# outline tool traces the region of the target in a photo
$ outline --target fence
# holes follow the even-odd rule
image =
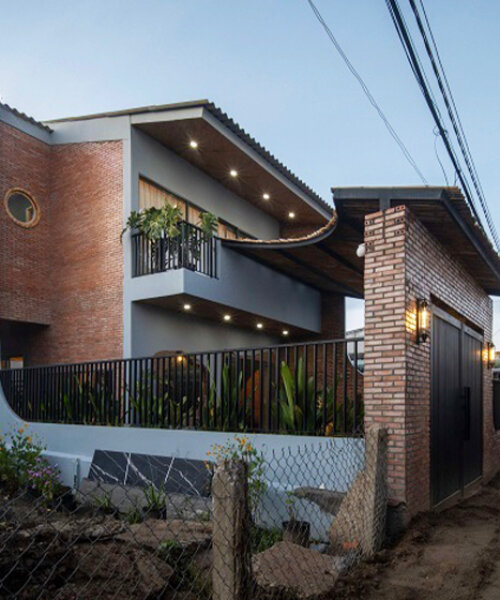
[[[386,501],[384,489],[386,452],[383,431],[369,432],[365,448],[355,440],[348,446],[332,439],[328,444],[305,446],[299,451],[286,450],[265,461],[241,438],[223,448],[216,448],[204,467],[212,480],[208,494],[193,494],[184,489],[163,487],[154,484],[155,474],[139,480],[132,486],[95,477],[83,481],[77,491],[56,487],[55,469],[34,461],[5,476],[5,461],[0,468],[3,502],[0,506],[0,598],[26,600],[90,600],[116,598],[122,600],[157,599],[258,600],[266,598],[318,598],[333,593],[338,579],[363,557],[370,557],[380,547],[384,529]],[[297,472],[301,474],[305,485],[296,486]],[[51,481],[47,491],[37,480]],[[292,483],[288,475],[293,471],[296,476]]]
[[[183,221],[180,225],[178,236],[170,237],[165,233],[159,240],[151,240],[141,233],[132,234],[132,276],[134,277],[167,271],[175,269],[186,268],[201,273],[210,277],[217,277],[217,240],[213,237],[208,237],[199,227]]]
[[[10,406],[24,420],[77,424],[199,429],[203,430],[280,433],[296,433],[314,435],[345,435],[359,432],[363,425],[362,377],[357,367],[359,356],[358,347],[364,340],[357,338],[267,347],[107,361],[6,370],[0,371],[0,382]]]

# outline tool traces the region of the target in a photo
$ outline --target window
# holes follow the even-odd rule
[[[7,213],[12,220],[17,224],[25,228],[33,227],[37,224],[40,218],[40,211],[38,205],[32,196],[27,192],[19,188],[12,188],[6,193],[4,201]]]

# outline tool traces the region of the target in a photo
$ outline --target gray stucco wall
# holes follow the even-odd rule
[[[131,131],[132,153],[132,208],[138,208],[138,185],[139,175],[144,176],[174,193],[188,200],[257,238],[272,239],[279,235],[279,225],[278,221],[240,197],[203,172],[157,142],[145,133],[132,127]]]
[[[171,311],[152,305],[141,303],[133,303],[132,308],[132,356],[150,356],[162,350],[180,350],[184,352],[207,351],[218,349],[244,347],[258,347],[278,343],[278,339],[223,323],[219,323]]]
[[[172,295],[186,294],[245,311],[260,317],[276,320],[289,328],[295,327],[317,333],[321,330],[321,296],[318,291],[287,276],[276,272],[263,265],[228,248],[218,244],[218,278],[212,278],[186,269],[174,270],[130,279],[125,289],[125,297],[133,301],[165,297]]]

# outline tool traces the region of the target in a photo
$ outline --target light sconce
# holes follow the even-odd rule
[[[483,360],[489,370],[494,367],[496,362],[496,349],[492,341],[485,344],[483,352]]]
[[[417,299],[416,331],[416,340],[418,344],[424,343],[429,339],[430,329],[430,313],[428,301],[424,299]]]

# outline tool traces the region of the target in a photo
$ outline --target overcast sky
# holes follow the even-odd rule
[[[209,97],[327,200],[333,185],[408,185],[421,183],[326,37],[305,0],[116,0],[30,1],[2,2],[0,14],[0,95],[4,101],[40,120],[145,105]],[[497,0],[425,0],[426,7],[490,208],[500,230],[498,149],[500,145],[499,81],[498,76],[500,4]],[[315,0],[320,11],[431,184],[444,184],[444,177],[436,158],[433,122],[410,71],[383,0]],[[450,181],[454,176],[440,141],[436,146]],[[360,309],[349,312],[349,325],[360,325]],[[500,347],[500,319],[496,319],[497,343]]]

